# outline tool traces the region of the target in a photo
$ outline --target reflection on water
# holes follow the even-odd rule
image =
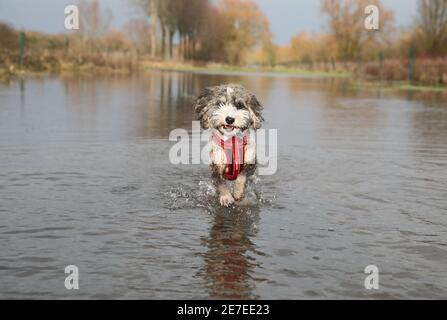
[[[212,218],[210,232],[201,238],[201,244],[206,247],[206,251],[203,255],[205,265],[198,271],[197,276],[204,279],[209,290],[210,298],[241,299],[253,299],[257,297],[253,292],[254,282],[252,278],[252,274],[257,263],[256,256],[263,255],[256,247],[251,239],[256,236],[259,220],[260,205],[266,207],[273,201],[257,189],[257,181],[251,181],[245,200],[239,207],[229,208],[219,206],[215,194],[215,189],[211,181],[199,181],[197,189],[196,183],[189,186],[183,185],[170,190],[168,205],[169,209],[174,212],[179,210],[201,208],[205,209]]]
[[[385,87],[374,89],[356,89],[346,80],[260,75],[150,72],[130,77],[50,77],[22,80],[0,88],[0,298],[249,298],[444,298],[447,287],[445,266],[447,262],[447,169],[447,106],[444,93],[414,92],[391,92]],[[193,118],[192,101],[203,87],[229,82],[240,83],[254,92],[265,106],[265,127],[278,129],[278,170],[275,175],[257,177],[246,205],[224,210],[218,206],[207,165],[176,166],[169,163],[169,132],[176,127],[190,130]],[[81,272],[81,291],[68,293],[64,286],[64,266],[76,264]],[[376,264],[380,272],[380,291],[364,290],[364,267]]]
[[[251,277],[257,260],[253,257],[254,245],[251,238],[256,236],[257,221],[258,217],[257,213],[247,213],[246,209],[245,211],[234,213],[225,213],[215,214],[213,218],[213,223],[209,235],[204,241],[208,249],[205,258],[204,276],[209,284],[210,292],[210,296],[214,298],[243,299],[251,299],[256,297],[251,293],[254,286],[254,282]]]

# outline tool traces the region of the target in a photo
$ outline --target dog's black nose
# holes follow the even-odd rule
[[[232,124],[236,121],[235,120],[233,117],[228,117],[230,116],[226,117],[226,119],[225,119],[227,124],[231,125]]]

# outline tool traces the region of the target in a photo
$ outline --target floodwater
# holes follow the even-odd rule
[[[370,90],[354,89],[341,79],[234,74],[230,75],[155,72],[129,77],[50,77],[31,79],[0,86],[0,298],[115,299],[183,299],[238,298],[258,299],[447,298],[447,99],[441,93],[389,92],[386,88]],[[274,175],[254,177],[248,193],[252,203],[227,209],[218,206],[207,165],[172,165],[167,157],[174,142],[167,141],[170,131],[176,128],[190,129],[194,114],[190,104],[202,87],[227,82],[241,83],[255,93],[264,105],[265,127],[278,130],[278,169]],[[379,273],[379,290],[365,290],[365,268],[368,264],[377,266]],[[66,290],[64,268],[73,264],[79,269],[79,290]]]

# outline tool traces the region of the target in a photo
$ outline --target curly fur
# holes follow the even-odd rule
[[[264,119],[262,115],[262,105],[253,94],[240,85],[234,84],[226,84],[213,87],[204,88],[194,104],[195,111],[203,129],[211,129],[218,130],[225,138],[243,133],[247,130],[253,132],[262,127]],[[225,162],[226,158],[222,150],[210,138],[210,156],[213,179],[218,193],[221,205],[228,206],[244,197],[247,178],[254,173],[256,166],[256,148],[254,139],[250,139],[246,149],[246,157],[243,169],[235,181],[233,193],[231,193],[223,176],[226,166]],[[229,126],[226,121],[227,117],[233,118],[234,122]]]

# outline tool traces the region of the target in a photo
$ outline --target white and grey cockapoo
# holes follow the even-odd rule
[[[244,198],[247,181],[247,177],[254,174],[256,167],[256,152],[255,131],[261,127],[264,120],[261,113],[263,108],[255,95],[239,85],[232,84],[205,88],[196,100],[194,107],[203,128],[213,130],[209,143],[212,175],[219,197],[219,201],[222,206],[228,206]],[[227,180],[234,181],[234,189],[232,194],[227,185]]]

